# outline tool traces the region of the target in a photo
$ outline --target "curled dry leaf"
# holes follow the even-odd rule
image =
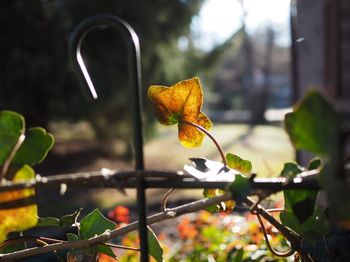
[[[204,134],[195,127],[187,123],[193,123],[201,126],[207,130],[211,129],[212,123],[206,115],[200,111],[203,103],[203,91],[198,76],[191,79],[181,81],[170,87],[155,85],[150,86],[148,90],[148,96],[154,107],[156,115],[161,124],[166,125],[178,124],[179,133],[178,134],[179,140],[182,145],[186,147],[199,147],[201,144],[204,137]]]

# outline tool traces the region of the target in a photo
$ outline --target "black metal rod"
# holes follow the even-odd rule
[[[156,181],[152,181],[146,180],[144,185],[148,188],[168,188],[170,187],[180,189],[204,189],[217,188],[224,189],[230,186],[232,184],[228,182],[206,182],[194,180],[182,181],[184,180],[172,180]],[[277,182],[252,182],[250,185],[252,190],[257,190],[278,191],[290,189],[316,190],[320,189],[316,181],[305,181],[302,183],[284,183],[275,181]]]
[[[141,175],[132,171],[112,171],[107,175],[103,172],[97,171],[95,172],[86,172],[48,176],[22,182],[12,182],[2,183],[0,187],[0,192],[29,188],[58,188],[62,184],[66,184],[69,188],[73,187],[78,188],[114,188],[118,189],[129,188],[137,188],[137,178]],[[202,181],[190,176],[184,175],[179,175],[174,172],[170,172],[151,170],[146,170],[141,173],[144,180],[144,185],[148,188],[189,188],[194,189],[217,188],[227,188],[232,182],[210,181]],[[255,178],[250,181],[250,186],[252,190],[272,190],[277,191],[289,189],[302,189],[319,190],[318,177],[316,171],[314,175],[306,176],[302,178],[298,177],[290,180],[282,177],[274,178]]]
[[[137,35],[131,26],[123,20],[113,15],[99,15],[88,18],[79,24],[72,33],[69,40],[69,52],[75,69],[81,81],[86,89],[89,90],[90,96],[96,100],[98,96],[84,62],[81,53],[81,46],[83,41],[87,34],[93,30],[102,26],[109,26],[120,32],[126,41],[129,57],[128,61],[130,82],[132,88],[131,92],[133,107],[133,138],[135,158],[135,170],[144,170],[142,123],[142,97],[141,74],[141,60],[139,40]],[[139,218],[140,224],[139,231],[141,242],[141,261],[148,261],[147,225],[146,203],[144,182],[141,174],[138,178],[137,199],[139,210]]]

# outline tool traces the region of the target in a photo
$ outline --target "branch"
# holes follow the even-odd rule
[[[0,254],[0,261],[11,261],[31,256],[48,253],[59,250],[87,248],[99,244],[107,242],[109,240],[125,234],[137,230],[139,225],[138,220],[125,226],[111,231],[107,231],[102,234],[87,240],[82,240],[71,242],[56,243],[40,247],[35,247],[6,254]],[[173,208],[169,208],[166,212],[161,212],[148,217],[147,224],[150,225],[162,221],[180,216],[184,214],[195,212],[203,209],[208,206],[232,199],[228,193],[223,195],[219,196],[208,199],[204,199],[196,201]]]
[[[123,227],[111,231],[107,231],[102,234],[87,240],[82,240],[71,242],[56,243],[45,246],[26,249],[9,254],[0,254],[0,260],[13,260],[36,255],[47,253],[59,250],[72,249],[78,249],[90,247],[99,244],[107,242],[109,240],[138,229],[139,223],[136,221]],[[209,206],[232,199],[231,198],[230,194],[224,194],[216,197],[203,199],[182,205],[174,208],[170,208],[163,212],[158,213],[148,217],[147,220],[147,224],[150,225],[162,221],[180,216],[189,213],[195,212],[204,209]],[[279,230],[282,234],[291,244],[304,260],[305,261],[313,261],[308,258],[308,254],[303,251],[301,247],[301,237],[281,224],[263,208],[259,205],[256,206],[254,202],[248,198],[243,201],[250,207],[255,207],[253,212],[257,212]]]

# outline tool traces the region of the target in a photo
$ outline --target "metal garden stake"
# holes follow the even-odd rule
[[[133,129],[134,131],[133,138],[135,157],[135,170],[144,170],[143,146],[142,125],[142,98],[140,52],[139,40],[137,35],[131,26],[123,20],[113,15],[96,15],[85,20],[78,25],[72,33],[69,39],[69,54],[77,74],[85,89],[89,91],[90,96],[96,100],[98,96],[84,62],[81,53],[81,46],[84,39],[89,32],[102,26],[107,26],[119,31],[125,40],[128,50],[128,59],[129,73],[131,88],[130,93],[133,103]],[[141,242],[141,261],[148,261],[147,225],[146,212],[145,184],[141,171],[138,179],[137,196],[139,215],[139,231]]]

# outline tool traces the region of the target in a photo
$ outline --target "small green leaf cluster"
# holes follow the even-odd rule
[[[347,121],[335,108],[332,103],[317,91],[310,91],[296,106],[293,112],[286,115],[285,122],[286,130],[295,148],[301,151],[305,151],[316,157],[309,162],[306,168],[301,167],[294,163],[286,163],[281,173],[282,176],[292,179],[296,177],[302,177],[303,171],[319,170],[318,180],[321,190],[284,190],[285,209],[280,216],[282,223],[301,235],[305,240],[304,245],[316,260],[323,260],[329,257],[337,250],[345,243],[349,243],[341,232],[350,228],[350,198],[348,193],[350,188],[348,183],[349,173],[346,169],[346,156],[343,155],[349,130],[345,129]],[[336,251],[339,256],[344,256],[343,252]],[[348,250],[345,254],[349,259]],[[323,252],[316,246],[323,248]]]

